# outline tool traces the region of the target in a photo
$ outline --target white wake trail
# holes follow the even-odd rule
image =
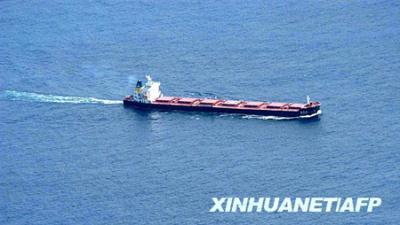
[[[247,119],[251,119],[268,120],[292,120],[300,118],[301,117],[286,117],[270,116],[254,115],[246,115],[241,118]]]
[[[114,100],[100,99],[92,97],[82,97],[68,96],[48,95],[30,92],[22,92],[18,91],[6,90],[1,95],[2,99],[16,101],[40,102],[51,103],[58,103],[81,104],[103,104],[107,105],[114,104],[122,104],[123,102],[119,100]]]

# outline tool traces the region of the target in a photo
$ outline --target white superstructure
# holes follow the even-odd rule
[[[135,92],[133,96],[134,100],[138,102],[149,103],[153,101],[162,96],[162,94],[160,90],[160,82],[154,82],[148,74],[146,77],[146,82],[144,86],[143,86],[141,81],[138,81],[136,87]]]

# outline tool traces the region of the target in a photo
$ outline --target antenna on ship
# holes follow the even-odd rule
[[[306,100],[307,98],[307,104],[310,104],[310,98],[307,94]]]
[[[146,78],[148,81],[152,81],[152,79],[149,73],[147,76],[146,74]]]

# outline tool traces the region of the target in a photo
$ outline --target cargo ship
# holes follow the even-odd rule
[[[228,100],[205,98],[179,97],[169,96],[164,96],[160,90],[160,82],[153,81],[150,76],[146,76],[146,82],[144,85],[142,81],[137,81],[135,90],[133,95],[126,96],[123,101],[125,107],[126,106],[133,107],[139,109],[179,110],[182,111],[196,111],[238,114],[255,115],[305,119],[318,117],[321,113],[319,102],[311,101],[307,95],[307,103],[301,103],[270,102],[256,101]]]

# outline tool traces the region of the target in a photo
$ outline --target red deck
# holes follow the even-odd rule
[[[301,109],[312,107],[319,105],[319,102],[311,102],[310,104],[294,103],[270,102],[271,103],[265,102],[243,101],[228,100],[210,99],[188,98],[184,98],[167,96],[163,96],[156,99],[152,104],[166,105],[170,105],[198,107],[203,107],[228,108],[252,110],[258,110],[281,111],[298,111]]]

